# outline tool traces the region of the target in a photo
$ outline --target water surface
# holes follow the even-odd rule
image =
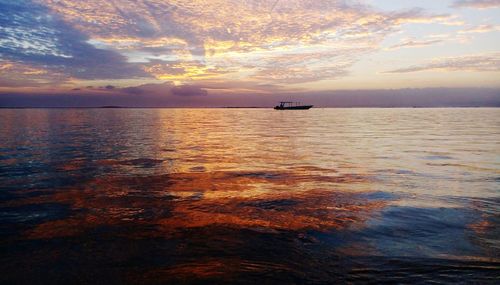
[[[0,115],[0,256],[1,283],[127,283],[131,284],[200,283],[290,283],[311,284],[370,281],[409,282],[464,282],[497,283],[500,270],[500,187],[500,109],[319,109],[285,112],[262,109],[2,109]]]

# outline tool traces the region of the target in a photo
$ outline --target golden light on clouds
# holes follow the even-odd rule
[[[499,30],[500,23],[490,17],[470,16],[467,11],[476,7],[470,2],[451,1],[447,6],[432,4],[398,5],[393,8],[384,1],[249,0],[245,1],[216,0],[212,1],[194,0],[147,0],[135,1],[115,0],[105,1],[39,0],[34,8],[26,10],[33,14],[33,28],[20,26],[15,15],[11,15],[13,27],[5,31],[13,34],[0,41],[9,51],[5,60],[52,73],[69,75],[55,78],[54,85],[69,81],[92,85],[92,81],[123,80],[151,82],[173,81],[194,84],[204,84],[211,80],[255,82],[256,86],[273,84],[282,87],[292,84],[303,86],[304,91],[317,82],[317,89],[330,90],[340,86],[351,88],[371,88],[373,84],[365,80],[367,73],[377,79],[388,70],[405,70],[410,66],[418,66],[434,58],[449,56],[466,56],[470,54],[488,54],[499,49],[494,47],[499,40],[486,40]],[[411,83],[401,74],[392,73],[391,79],[386,88],[400,87]],[[480,72],[469,68],[461,69],[457,66],[452,72]],[[30,75],[34,78],[47,74],[33,71]],[[470,47],[456,46],[457,41]],[[479,13],[491,13],[484,8]],[[39,54],[46,57],[35,57],[30,54]],[[392,85],[396,81],[401,82],[396,86]]]

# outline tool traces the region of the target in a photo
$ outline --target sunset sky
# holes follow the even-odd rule
[[[77,1],[67,0],[0,0],[0,105],[8,105],[20,97],[25,103],[52,95],[56,98],[107,98],[112,95],[136,102],[148,100],[149,96],[161,96],[172,105],[186,105],[197,100],[207,105],[225,104],[223,98],[235,98],[239,100],[269,94],[321,94],[324,98],[328,92],[418,88],[432,91],[441,88],[470,90],[474,88],[486,89],[495,96],[500,88],[500,0],[370,0],[348,1],[290,0],[153,0],[146,1],[102,0]],[[111,102],[119,105],[120,98]],[[248,103],[257,104],[253,98]]]

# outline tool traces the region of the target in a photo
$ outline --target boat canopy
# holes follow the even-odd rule
[[[301,105],[301,102],[286,101],[282,101],[281,103],[280,101],[280,105]]]

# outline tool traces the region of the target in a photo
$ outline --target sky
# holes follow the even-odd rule
[[[406,104],[427,106],[436,105],[500,105],[500,0],[361,0],[357,1],[285,0],[107,0],[74,1],[70,0],[0,0],[0,106],[92,106],[102,104],[134,106],[262,106],[281,99],[299,99],[323,105],[357,105],[366,100],[380,106],[399,106],[403,97]]]

